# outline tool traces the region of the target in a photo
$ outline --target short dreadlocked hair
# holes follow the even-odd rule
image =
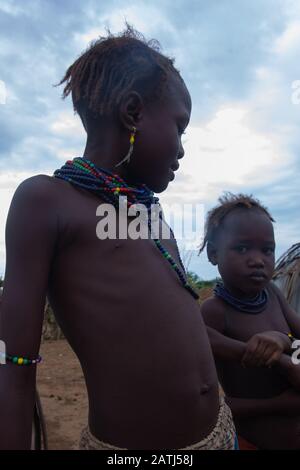
[[[183,81],[178,71],[174,66],[174,59],[162,55],[160,45],[156,40],[146,41],[143,35],[135,30],[126,22],[126,29],[118,35],[114,35],[107,29],[107,37],[100,37],[91,43],[87,49],[67,70],[63,78],[56,86],[66,83],[62,95],[63,100],[72,92],[72,97],[74,112],[79,114],[84,124],[89,117],[95,119],[100,116],[111,115],[120,103],[123,96],[128,92],[132,90],[140,92],[146,102],[160,98],[170,75],[174,74]]]
[[[206,218],[204,239],[199,251],[200,254],[208,243],[214,243],[224,220],[228,214],[235,210],[240,208],[248,210],[254,209],[259,210],[265,214],[269,218],[272,223],[274,220],[266,207],[261,204],[259,200],[250,195],[240,194],[235,195],[229,192],[227,192],[218,199],[219,205],[209,211]]]

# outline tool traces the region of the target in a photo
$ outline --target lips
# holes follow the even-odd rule
[[[179,164],[177,160],[174,164],[172,164],[170,168],[172,168],[170,169],[174,171],[174,172],[178,170],[179,168]]]
[[[266,281],[267,277],[265,273],[262,271],[253,271],[250,275],[249,277],[253,280],[258,282],[262,282]]]
[[[173,170],[171,169],[169,169],[169,180],[172,181],[174,180],[175,176],[175,174]]]
[[[178,161],[174,162],[169,168],[169,180],[172,181],[174,180],[175,176],[175,172],[179,169],[179,165]]]

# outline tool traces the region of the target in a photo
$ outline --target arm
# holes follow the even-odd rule
[[[201,311],[206,327],[212,349],[215,359],[228,360],[234,360],[240,362],[246,350],[246,343],[231,338],[224,335],[223,333],[225,329],[224,313],[222,308],[214,298],[209,298],[201,306]]]
[[[53,197],[49,196],[52,186],[47,176],[38,176],[25,181],[18,188],[13,198],[9,211],[6,228],[6,269],[0,317],[0,338],[6,343],[6,350],[8,354],[32,358],[37,357],[39,350],[44,307],[50,267],[55,244],[57,228],[57,220],[54,210]],[[9,363],[0,366],[0,449],[30,449],[35,389],[36,366],[19,366]]]
[[[277,396],[266,399],[249,399],[230,397],[226,397],[226,401],[231,409],[234,419],[254,418],[258,416],[275,415],[294,415],[300,413],[300,393],[288,388],[288,390]]]
[[[276,331],[268,331],[260,333],[254,335],[246,342],[239,341],[226,336],[222,333],[225,331],[225,315],[224,308],[215,298],[210,298],[201,305],[201,310],[207,330],[213,353],[216,359],[233,360],[240,362],[246,367],[269,366],[277,362],[284,350],[290,349],[290,340],[287,335]]]
[[[215,359],[227,360],[231,360],[241,362],[246,349],[246,345],[245,343],[225,336],[221,333],[215,329],[207,326],[207,330],[210,342]]]
[[[276,331],[262,331],[264,332],[258,333],[251,337],[246,346],[246,351],[242,359],[243,363],[249,366],[265,366],[269,367],[278,362],[278,361],[284,352],[290,352],[291,348],[291,342],[287,334]]]
[[[275,293],[277,297],[284,315],[289,327],[290,331],[293,335],[295,337],[300,339],[300,315],[295,312],[290,306],[285,298],[283,294],[277,286],[273,283],[271,283],[272,288]]]

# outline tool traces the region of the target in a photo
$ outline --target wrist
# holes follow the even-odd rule
[[[289,332],[287,333],[286,334],[287,338],[288,336],[289,343],[287,351],[288,354],[291,354],[293,350],[292,346],[294,342],[295,340],[296,342],[296,338],[292,335],[293,334]]]
[[[286,353],[291,353],[291,346],[295,338],[294,338],[290,332],[286,332],[288,333],[280,333],[281,337],[283,340],[283,352]]]

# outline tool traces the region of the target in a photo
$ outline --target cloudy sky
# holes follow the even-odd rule
[[[300,76],[299,58],[300,50],[300,2],[296,0],[175,0],[135,1],[112,0],[105,2],[89,0],[0,0],[0,275],[4,273],[5,265],[4,229],[6,216],[13,193],[19,183],[32,174],[50,174],[66,160],[82,154],[85,143],[85,134],[81,127],[78,117],[73,115],[70,99],[61,101],[61,90],[52,86],[60,80],[66,69],[86,47],[90,41],[104,34],[107,26],[114,32],[122,31],[125,19],[149,38],[159,39],[165,53],[174,57],[192,96],[193,108],[190,125],[184,138],[186,153],[176,179],[161,197],[163,204],[202,203],[205,212],[214,205],[223,191],[252,193],[268,206],[276,221],[277,257],[294,243],[299,242],[300,218],[299,160]],[[180,241],[188,267],[206,279],[216,276],[216,270],[207,263],[205,253],[199,257]]]

